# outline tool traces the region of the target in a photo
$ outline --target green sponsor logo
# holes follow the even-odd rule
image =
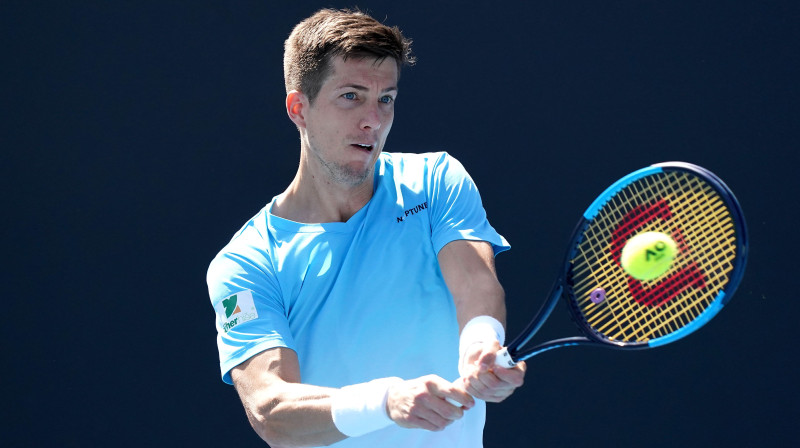
[[[226,318],[230,318],[236,309],[237,305],[237,295],[234,295],[222,301],[222,303],[225,309]]]
[[[227,333],[233,328],[238,325],[258,318],[250,291],[243,291],[222,300],[221,304],[224,310],[224,318],[220,316],[221,320],[220,324],[224,332]]]

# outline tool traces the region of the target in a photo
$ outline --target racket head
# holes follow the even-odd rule
[[[651,348],[678,340],[697,330],[717,314],[733,295],[743,276],[747,255],[747,232],[741,207],[730,189],[715,175],[702,167],[682,162],[668,162],[651,166],[629,174],[612,185],[591,204],[576,228],[566,260],[562,295],[569,305],[573,318],[591,343],[599,343],[623,349]],[[669,270],[661,276],[650,281],[636,280],[623,270],[620,263],[621,250],[629,238],[643,231],[656,231],[671,235],[678,245],[678,253]]]

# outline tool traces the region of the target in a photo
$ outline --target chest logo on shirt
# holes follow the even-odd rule
[[[397,223],[405,222],[405,219],[418,213],[428,208],[428,201],[425,202],[404,211],[404,215],[397,217]]]
[[[217,312],[220,327],[226,333],[235,327],[243,323],[256,319],[258,315],[253,301],[252,292],[248,290],[245,290],[230,296],[220,301],[215,308]]]

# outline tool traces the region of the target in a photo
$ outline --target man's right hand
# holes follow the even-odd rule
[[[465,390],[462,382],[452,383],[434,375],[429,375],[419,378],[400,382],[391,386],[388,391],[387,402],[387,411],[390,418],[401,427],[410,428],[419,428],[434,431],[440,431],[463,416],[463,412],[475,406],[475,401]],[[459,407],[448,402],[448,398],[463,405]]]

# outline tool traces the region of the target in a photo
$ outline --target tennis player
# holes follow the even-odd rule
[[[399,32],[358,11],[321,10],[295,27],[285,44],[286,111],[300,133],[300,162],[294,181],[240,229],[211,263],[206,280],[216,315],[222,380],[235,385],[254,431],[273,447],[332,445],[344,447],[481,447],[486,402],[501,402],[523,383],[525,364],[509,369],[491,367],[504,338],[505,295],[495,273],[494,256],[510,247],[488,222],[477,189],[462,165],[446,153],[404,154],[382,152],[393,121],[401,65],[413,64],[409,41]]]

